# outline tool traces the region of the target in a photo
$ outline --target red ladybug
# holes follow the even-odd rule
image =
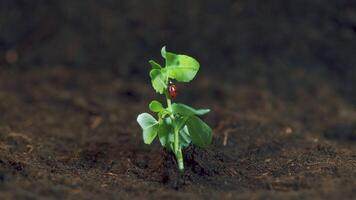
[[[177,95],[177,88],[175,84],[171,83],[170,84],[168,90],[169,94],[172,99],[175,99]]]

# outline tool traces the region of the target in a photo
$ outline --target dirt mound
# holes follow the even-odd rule
[[[178,189],[188,185],[195,184],[216,185],[220,184],[219,183],[218,179],[224,177],[229,176],[233,177],[231,173],[224,162],[227,158],[224,154],[220,152],[216,152],[210,149],[204,149],[197,147],[191,146],[183,151],[184,157],[185,169],[183,173],[179,172],[177,168],[177,164],[173,153],[164,151],[163,156],[164,156],[158,168],[153,171],[156,175],[157,180],[161,183],[168,184],[171,188]]]

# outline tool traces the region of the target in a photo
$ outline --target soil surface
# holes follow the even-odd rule
[[[324,82],[306,74],[300,73],[303,80],[317,81],[319,87],[305,85],[286,93],[293,99],[284,99],[283,94],[275,95],[270,88],[261,88],[250,85],[224,85],[209,77],[201,76],[191,83],[194,87],[180,86],[181,94],[176,101],[185,101],[197,107],[209,107],[213,110],[204,118],[214,131],[213,144],[205,149],[190,147],[184,151],[186,170],[183,175],[177,172],[174,157],[162,149],[157,141],[151,146],[143,145],[141,131],[135,120],[138,113],[148,110],[147,105],[150,100],[157,98],[148,82],[122,79],[106,72],[88,72],[60,67],[26,71],[2,70],[0,76],[0,199],[199,199],[354,199],[356,184],[356,109],[341,98]]]

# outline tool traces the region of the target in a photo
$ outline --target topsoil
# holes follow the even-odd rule
[[[282,94],[275,94],[271,88],[240,84],[238,85],[226,84],[206,76],[199,76],[191,83],[194,87],[179,86],[181,95],[176,101],[184,101],[198,107],[210,107],[213,111],[203,118],[214,129],[213,144],[204,149],[191,146],[184,151],[184,156],[186,169],[184,174],[178,174],[173,154],[163,150],[157,141],[151,146],[143,145],[141,131],[136,121],[137,114],[148,110],[147,105],[150,100],[158,98],[147,81],[121,79],[107,72],[89,72],[59,67],[25,71],[10,69],[0,70],[0,199],[7,199],[269,199],[354,199],[356,195],[356,123],[356,109],[342,98],[324,81],[299,71],[297,76],[306,82],[311,81],[319,84],[304,84]]]

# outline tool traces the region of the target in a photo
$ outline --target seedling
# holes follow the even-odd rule
[[[181,103],[172,103],[172,100],[177,96],[177,87],[172,83],[172,79],[179,82],[190,82],[196,75],[200,67],[198,61],[191,57],[186,55],[181,55],[166,51],[166,47],[162,47],[161,54],[165,61],[165,66],[163,67],[155,61],[151,60],[149,62],[152,68],[150,71],[151,82],[154,89],[157,93],[164,95],[167,103],[167,107],[164,107],[159,101],[154,100],[149,104],[149,108],[152,112],[157,113],[158,120],[148,113],[142,113],[137,117],[137,121],[143,130],[143,139],[145,144],[151,144],[154,139],[158,136],[161,145],[168,150],[174,153],[178,164],[178,168],[182,173],[184,170],[184,164],[183,160],[182,149],[188,147],[191,143],[200,147],[204,147],[211,143],[212,139],[212,131],[210,127],[198,117],[207,113],[211,110],[207,109],[196,109]]]

